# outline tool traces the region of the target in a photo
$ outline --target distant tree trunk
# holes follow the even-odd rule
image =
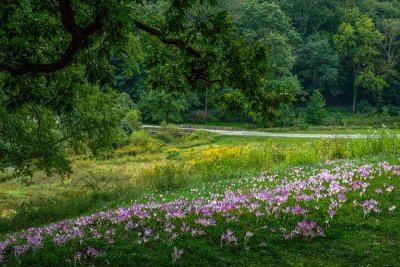
[[[208,88],[207,88],[205,93],[205,97],[204,110],[204,114],[207,115],[208,109]]]
[[[317,73],[316,69],[316,65],[314,63],[313,74],[313,91],[315,91],[316,87]]]
[[[355,79],[354,78],[353,85],[353,114],[357,113],[356,112],[356,106],[357,102],[358,92]]]
[[[353,105],[352,110],[353,108],[353,114],[357,113],[356,112],[356,107],[358,95],[358,89],[356,83],[356,82],[358,71],[356,66],[353,62]]]

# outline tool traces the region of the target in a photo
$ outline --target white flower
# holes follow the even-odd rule
[[[394,204],[393,206],[391,206],[387,209],[391,212],[393,212],[396,208],[396,207]]]

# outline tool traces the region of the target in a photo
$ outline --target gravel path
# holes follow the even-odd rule
[[[227,136],[242,136],[265,137],[275,137],[298,138],[338,138],[355,139],[359,139],[366,138],[369,136],[365,134],[305,134],[301,134],[279,133],[268,132],[252,131],[247,131],[229,130],[231,131],[214,129],[198,128],[195,129],[191,128],[180,128],[180,130],[188,132],[195,130],[201,130],[219,134]],[[160,126],[150,126],[146,125],[142,128],[153,129],[155,130],[160,128]]]
[[[361,134],[301,134],[279,133],[264,132],[250,131],[227,131],[219,130],[201,129],[210,132],[217,133],[222,135],[235,136],[245,136],[268,137],[275,137],[298,138],[337,138],[358,139],[367,138],[368,136],[369,135]]]

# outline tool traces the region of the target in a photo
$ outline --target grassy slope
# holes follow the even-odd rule
[[[262,226],[269,221],[259,221],[252,217],[242,216],[241,221],[228,223],[228,227],[236,233],[242,233],[246,229],[260,229],[248,245],[249,250],[245,250],[242,242],[237,246],[220,246],[219,238],[227,225],[222,228],[217,227],[207,231],[207,237],[202,238],[180,237],[177,241],[169,242],[152,242],[143,245],[131,241],[129,236],[121,236],[116,239],[116,245],[110,246],[105,246],[95,242],[89,244],[100,249],[107,250],[106,254],[90,261],[85,264],[105,265],[116,266],[193,266],[396,266],[400,259],[400,252],[398,248],[400,244],[400,214],[399,209],[392,214],[385,210],[380,214],[370,214],[364,220],[361,210],[355,212],[351,205],[340,209],[335,219],[326,230],[326,237],[317,238],[313,240],[305,240],[298,238],[289,241],[277,236],[270,235],[262,230]],[[46,263],[51,264],[66,264],[63,258],[72,255],[78,244],[70,246],[63,246],[55,250],[51,245],[37,253],[30,254],[22,264],[42,266]],[[380,204],[383,208],[400,201],[400,181],[398,178],[392,182],[396,189],[393,193],[379,198]],[[176,263],[172,262],[171,257],[174,247],[184,248],[183,258]],[[168,194],[162,198],[171,199],[181,196],[190,198],[194,196],[186,190]],[[373,188],[382,187],[384,182],[384,175],[381,179],[371,181]],[[221,187],[230,186],[235,183],[228,180],[220,182]],[[376,198],[376,194],[371,192],[363,199]],[[214,186],[206,186],[203,190],[215,190]],[[390,159],[394,163],[398,163],[398,159]],[[384,158],[375,158],[376,163]]]
[[[145,170],[157,164],[173,161],[167,159],[168,155],[164,151],[169,148],[176,147],[182,150],[198,151],[214,147],[223,147],[238,146],[250,144],[262,144],[271,139],[274,143],[289,144],[303,143],[311,139],[279,138],[251,137],[238,137],[222,136],[214,140],[205,139],[197,142],[187,142],[168,144],[161,152],[146,153],[135,156],[125,156],[101,161],[86,159],[79,159],[74,162],[72,176],[67,179],[57,176],[48,177],[42,173],[35,174],[31,183],[25,184],[17,180],[0,179],[0,234],[56,221],[107,208],[113,208],[120,204],[140,197],[151,189],[138,185],[137,178]]]
[[[124,242],[109,249],[107,259],[115,265],[130,265],[134,264],[151,266],[171,264],[171,255],[174,246],[185,247],[185,256],[177,265],[263,266],[268,265],[291,266],[313,266],[317,265],[340,266],[381,265],[394,266],[400,259],[398,248],[400,244],[399,223],[400,219],[398,210],[393,214],[384,213],[378,216],[370,216],[365,220],[360,220],[360,214],[356,214],[350,209],[344,209],[332,224],[327,237],[311,241],[301,240],[286,241],[272,238],[267,241],[265,247],[260,247],[261,239],[254,243],[249,251],[234,247],[220,247],[219,242],[220,232],[204,239],[182,239],[179,243],[143,246]],[[37,174],[32,185],[19,185],[13,180],[6,180],[0,183],[0,197],[2,201],[2,211],[19,205],[17,214],[10,220],[0,220],[1,236],[8,232],[45,224],[122,205],[129,205],[131,200],[140,199],[151,189],[138,186],[134,178],[136,174],[154,164],[153,159],[158,162],[171,161],[166,153],[162,151],[158,153],[112,159],[103,161],[81,160],[74,163],[75,175],[69,180],[64,180],[59,177],[47,178],[41,174]],[[252,143],[264,143],[268,138],[222,137],[214,141],[177,143],[169,146],[178,147],[182,150],[200,150],[215,146],[222,147]],[[51,246],[48,251],[35,255],[31,263],[45,264],[49,255],[53,253]],[[291,144],[303,143],[306,139],[294,139],[276,138],[271,141],[280,144],[284,142]],[[170,193],[170,200],[179,196],[190,196],[189,190],[185,189]],[[386,199],[387,203],[400,203],[400,197],[398,191]],[[237,231],[245,230],[246,226],[240,223],[231,227]],[[380,161],[389,159],[381,156],[373,161]],[[204,186],[204,183],[196,183],[189,186]],[[63,250],[57,250],[55,258],[60,252],[63,256]],[[287,165],[277,165],[287,169]],[[395,187],[400,187],[398,179]],[[250,225],[254,225],[254,221],[249,221]],[[393,157],[392,162],[398,162]],[[372,158],[364,160],[370,162]]]

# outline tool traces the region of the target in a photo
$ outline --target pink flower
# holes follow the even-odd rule
[[[237,244],[237,237],[236,237],[231,229],[228,229],[226,233],[222,234],[221,238],[221,242],[223,242]]]
[[[150,236],[152,233],[152,229],[150,227],[146,227],[144,231],[144,235],[146,236]]]
[[[92,257],[97,257],[99,254],[98,250],[96,250],[96,249],[92,247],[88,247],[86,253],[87,256]]]
[[[386,188],[387,193],[388,192],[392,192],[394,188],[394,186],[389,186],[387,187]]]
[[[378,188],[374,191],[378,194],[380,194],[384,191],[382,189]]]
[[[74,256],[74,260],[77,262],[80,262],[82,259],[82,253],[78,251],[79,252],[76,252]]]
[[[364,217],[372,211],[379,213],[382,210],[378,209],[378,202],[376,200],[372,199],[368,200],[365,200],[362,204],[363,211],[364,213]]]

